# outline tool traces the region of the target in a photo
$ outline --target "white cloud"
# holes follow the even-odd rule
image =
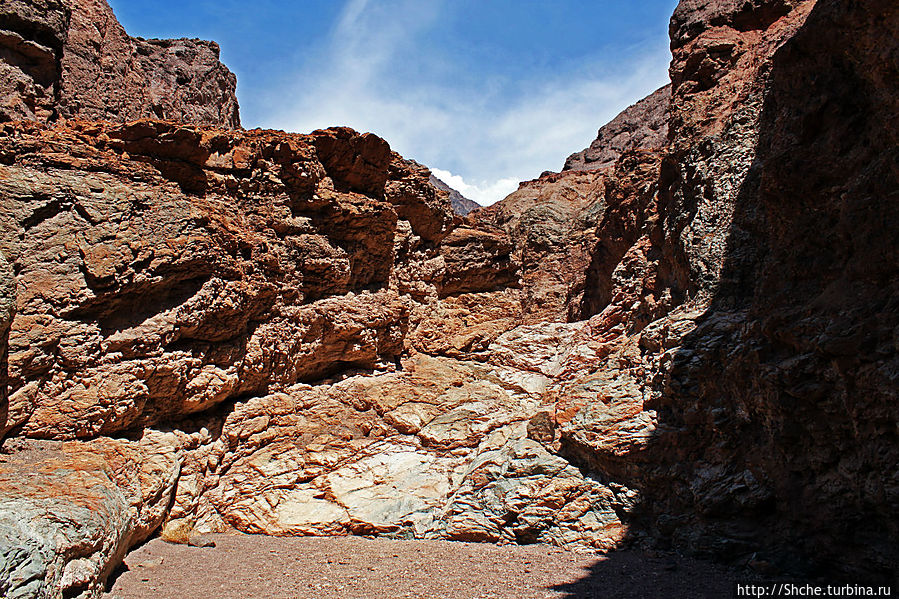
[[[530,81],[509,82],[495,78],[472,84],[469,77],[455,77],[438,56],[430,56],[424,38],[431,27],[438,26],[442,3],[413,0],[351,0],[347,2],[326,46],[319,55],[307,57],[306,66],[293,75],[295,83],[271,100],[272,109],[263,125],[302,132],[342,124],[385,137],[395,151],[432,167],[445,182],[481,204],[491,204],[517,188],[518,181],[535,178],[545,170],[559,170],[568,155],[589,145],[597,129],[629,104],[667,82],[668,51],[665,39],[625,63],[611,65],[600,59],[572,71],[553,75],[535,71]]]
[[[467,183],[463,177],[432,166],[431,170],[436,177],[466,197],[484,206],[492,204],[518,189],[519,180],[514,178],[506,178],[493,181],[482,181],[477,184]]]

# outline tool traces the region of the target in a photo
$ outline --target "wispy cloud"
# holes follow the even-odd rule
[[[455,76],[436,53],[428,54],[427,33],[439,24],[442,10],[453,10],[446,2],[409,0],[348,0],[322,53],[311,58],[294,75],[294,82],[262,124],[301,132],[334,125],[346,125],[383,136],[396,151],[430,166],[441,179],[482,204],[491,204],[515,189],[518,181],[537,177],[542,171],[559,169],[567,155],[588,145],[598,127],[628,105],[666,82],[668,54],[665,39],[650,47],[635,48],[632,59],[613,65],[599,58],[563,73],[534,72],[530,80],[513,82],[495,78],[477,82],[470,77]]]
[[[489,205],[518,189],[519,179],[513,178],[507,178],[491,181],[485,181],[478,184],[472,184],[466,181],[463,177],[441,169],[434,167],[430,169],[436,177],[466,197],[482,205]]]

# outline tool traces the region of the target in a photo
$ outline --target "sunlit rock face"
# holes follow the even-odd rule
[[[128,36],[105,0],[7,0],[0,8],[0,48],[4,57],[0,64],[0,121],[25,120],[52,122],[75,117],[123,122],[143,118],[154,118],[235,129],[240,127],[239,110],[235,92],[237,78],[219,61],[219,46],[215,43],[197,39],[147,40]]]
[[[629,151],[641,149],[650,150],[664,147],[667,143],[671,86],[667,85],[626,109],[607,124],[600,128],[595,139],[588,148],[570,155],[565,162],[563,171],[597,170],[612,166],[621,155]]]
[[[9,394],[3,429],[10,454],[0,466],[0,534],[5,562],[0,588],[27,596],[92,596],[129,546],[160,528],[167,539],[229,529],[276,535],[368,534],[611,549],[631,541],[660,544],[767,571],[888,577],[897,559],[896,416],[897,339],[896,142],[895,45],[883,41],[899,38],[897,8],[884,0],[851,6],[828,1],[685,2],[672,17],[672,83],[600,129],[599,139],[562,173],[545,173],[494,206],[460,217],[425,167],[396,155],[379,137],[340,127],[301,135],[267,131],[223,131],[237,123],[191,111],[160,115],[192,124],[146,120],[121,123],[71,119],[59,126],[7,122],[0,131],[0,332],[9,321]],[[48,48],[77,42],[77,10],[49,3],[37,28]],[[23,511],[55,513],[54,520],[20,530],[12,515]],[[166,106],[177,106],[177,94],[161,87]],[[59,101],[39,121],[75,105]],[[38,462],[40,478],[21,479]],[[93,57],[69,68],[93,69]]]

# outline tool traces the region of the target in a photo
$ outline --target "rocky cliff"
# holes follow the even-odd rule
[[[506,200],[461,219],[422,165],[403,159],[376,136],[338,127],[302,135],[143,120],[121,124],[73,119],[52,128],[36,123],[6,123],[0,130],[0,247],[18,284],[0,286],[0,323],[16,308],[9,335],[9,395],[0,472],[0,592],[15,596],[97,596],[100,583],[130,546],[158,529],[168,538],[227,529],[270,534],[376,534],[397,537],[554,544],[607,550],[632,542],[667,545],[762,571],[887,579],[895,573],[897,538],[897,246],[897,46],[899,10],[886,0],[853,5],[832,0],[764,0],[748,3],[682,1],[671,20],[673,62],[666,138],[639,135],[595,154],[593,165],[527,181]],[[628,110],[604,131],[640,131]]]
[[[667,143],[656,149],[624,151],[613,165],[578,175],[565,172],[530,183],[478,216],[508,231],[520,253],[523,281],[535,280],[534,293],[554,300],[556,318],[588,319],[575,335],[543,400],[553,406],[560,454],[601,480],[626,486],[640,495],[629,518],[631,539],[653,538],[698,553],[760,569],[887,579],[896,571],[896,393],[895,298],[897,282],[895,228],[896,218],[896,44],[890,42],[899,23],[896,7],[883,1],[863,6],[821,2],[680,3],[671,21],[673,62]]]
[[[215,43],[199,40],[145,40],[128,36],[116,19],[105,0],[6,0],[0,7],[0,121],[27,119],[48,122],[75,117],[123,122],[140,118],[152,118],[231,128],[240,128],[238,104],[235,96],[236,78],[219,60],[219,48]]]
[[[897,286],[897,173],[896,34],[899,29],[899,9],[891,2],[848,3],[820,0],[816,3],[769,2],[710,15],[704,3],[682,3],[672,19],[673,150],[662,170],[673,281],[685,280],[683,291],[705,309],[673,354],[667,375],[654,400],[663,430],[648,455],[662,462],[652,466],[648,490],[675,489],[663,502],[651,507],[656,526],[687,547],[727,555],[759,551],[756,560],[868,576],[896,573],[897,505],[897,348],[895,341]],[[781,531],[774,540],[759,532],[766,528]]]
[[[667,144],[669,113],[669,107],[671,96],[671,85],[666,85],[623,111],[607,124],[600,128],[596,138],[589,147],[568,157],[565,162],[563,170],[591,170],[609,167],[624,153],[631,150],[660,148]]]

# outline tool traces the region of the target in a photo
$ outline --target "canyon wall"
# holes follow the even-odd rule
[[[560,373],[546,394],[554,403],[562,455],[600,479],[634,488],[641,498],[630,515],[630,537],[660,540],[691,552],[752,566],[762,571],[889,579],[896,571],[897,442],[896,251],[897,130],[896,125],[896,7],[888,2],[856,3],[820,2],[680,3],[671,21],[673,62],[669,138],[650,197],[625,204],[618,214],[607,193],[595,197],[610,229],[597,229],[585,285],[577,277],[565,279],[570,292],[569,318],[588,318],[583,344],[561,364]],[[624,163],[647,152],[623,153],[613,169],[637,173]]]
[[[461,216],[465,216],[481,207],[478,203],[465,197],[458,191],[450,187],[444,182],[436,177],[432,174],[429,181],[431,185],[442,191],[446,191],[449,195],[451,205],[455,213]]]
[[[889,579],[897,564],[897,8],[886,0],[864,4],[819,0],[681,1],[671,21],[671,88],[663,88],[601,129],[596,144],[571,158],[564,172],[543,174],[494,206],[455,216],[447,192],[433,185],[427,169],[392,152],[386,141],[344,127],[299,134],[224,131],[227,85],[200,103],[180,105],[176,89],[158,88],[164,105],[178,110],[160,116],[188,122],[114,122],[132,109],[147,117],[153,102],[63,101],[65,85],[40,120],[67,119],[48,129],[43,123],[7,123],[0,126],[0,322],[9,326],[9,388],[0,458],[0,593],[39,597],[98,597],[100,584],[131,545],[159,529],[164,538],[186,541],[199,532],[234,530],[279,535],[356,534],[534,543],[610,550],[630,542],[673,547],[764,572]],[[51,19],[33,30],[52,48],[49,31],[75,43],[76,9],[22,13],[18,22]],[[102,55],[139,47],[117,24],[106,26]],[[178,62],[157,62],[122,77],[177,78]],[[89,72],[96,57],[76,53],[68,72]],[[115,114],[94,114],[90,106],[121,106]]]
[[[897,403],[897,241],[897,109],[896,96],[899,11],[893,2],[849,3],[819,0],[818,4],[774,2],[711,17],[683,2],[672,20],[674,100],[672,106],[673,152],[663,167],[673,278],[689,273],[685,293],[709,300],[694,329],[683,338],[654,401],[665,432],[657,435],[647,490],[665,500],[652,506],[656,530],[666,530],[679,544],[716,555],[757,552],[757,561],[863,576],[893,576],[897,563]],[[699,31],[697,18],[715,25]]]
[[[632,150],[661,148],[667,144],[668,132],[669,108],[671,97],[671,85],[666,85],[623,111],[607,124],[600,128],[596,138],[589,147],[579,152],[571,154],[565,161],[563,171],[578,170],[593,170],[611,167],[622,153]]]

